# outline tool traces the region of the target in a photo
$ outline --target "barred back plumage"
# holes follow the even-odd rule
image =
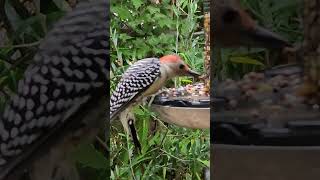
[[[115,118],[118,114],[120,112],[130,103],[141,93],[154,83],[156,79],[160,77],[160,62],[158,58],[147,58],[138,61],[128,68],[122,77],[117,86],[110,99],[110,116],[111,120]]]
[[[72,121],[79,123],[69,118],[78,112],[80,108],[93,99],[106,94],[109,76],[109,29],[108,11],[109,3],[105,0],[97,0],[92,2],[79,4],[75,9],[58,22],[48,34],[41,44],[37,53],[34,58],[35,62],[26,69],[23,79],[19,81],[17,93],[11,99],[0,118],[0,179],[4,178],[11,171],[28,156],[32,156],[33,149],[41,144],[36,142],[44,142],[53,131],[59,131],[59,127],[63,127],[65,123]]]

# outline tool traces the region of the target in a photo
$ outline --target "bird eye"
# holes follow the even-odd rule
[[[182,64],[180,64],[179,67],[179,69],[183,69],[185,66]]]
[[[226,10],[222,17],[224,22],[227,23],[231,23],[235,21],[235,20],[238,16],[238,12],[232,9],[228,9],[230,10]]]

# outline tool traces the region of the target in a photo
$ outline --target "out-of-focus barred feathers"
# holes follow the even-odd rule
[[[19,81],[18,86],[17,94],[13,96],[0,118],[0,179],[4,178],[5,176],[29,156],[35,155],[33,151],[42,145],[40,142],[45,142],[47,138],[53,134],[52,131],[59,133],[59,128],[64,126],[67,123],[80,123],[76,120],[73,120],[71,117],[78,112],[80,108],[91,100],[107,94],[106,90],[109,84],[107,81],[109,78],[109,26],[108,13],[109,3],[105,0],[96,0],[91,2],[81,3],[70,13],[60,20],[48,34],[41,44],[37,53],[34,58],[35,63],[29,66],[26,71],[23,79]]]

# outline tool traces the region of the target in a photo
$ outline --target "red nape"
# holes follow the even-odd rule
[[[179,55],[175,54],[170,54],[172,55],[166,55],[160,58],[160,62],[163,63],[170,63],[168,62],[172,63],[175,63],[181,60],[181,57]]]

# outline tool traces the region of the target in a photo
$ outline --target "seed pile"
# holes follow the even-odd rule
[[[311,105],[314,109],[320,106],[316,103],[315,99],[307,99],[301,96],[297,96],[296,93],[301,86],[303,81],[303,77],[298,74],[281,74],[270,77],[268,77],[263,73],[259,73],[251,72],[243,77],[240,81],[236,81],[229,79],[223,82],[219,83],[216,91],[218,96],[222,96],[227,98],[229,107],[234,109],[239,107],[245,103],[250,103],[254,106],[259,105],[279,105],[290,108],[291,107],[306,107]]]
[[[188,85],[176,88],[171,88],[163,89],[163,90],[160,95],[166,97],[173,97],[171,98],[178,97],[209,97],[209,89],[203,85],[205,84],[203,83],[196,83],[194,84],[188,84]]]

